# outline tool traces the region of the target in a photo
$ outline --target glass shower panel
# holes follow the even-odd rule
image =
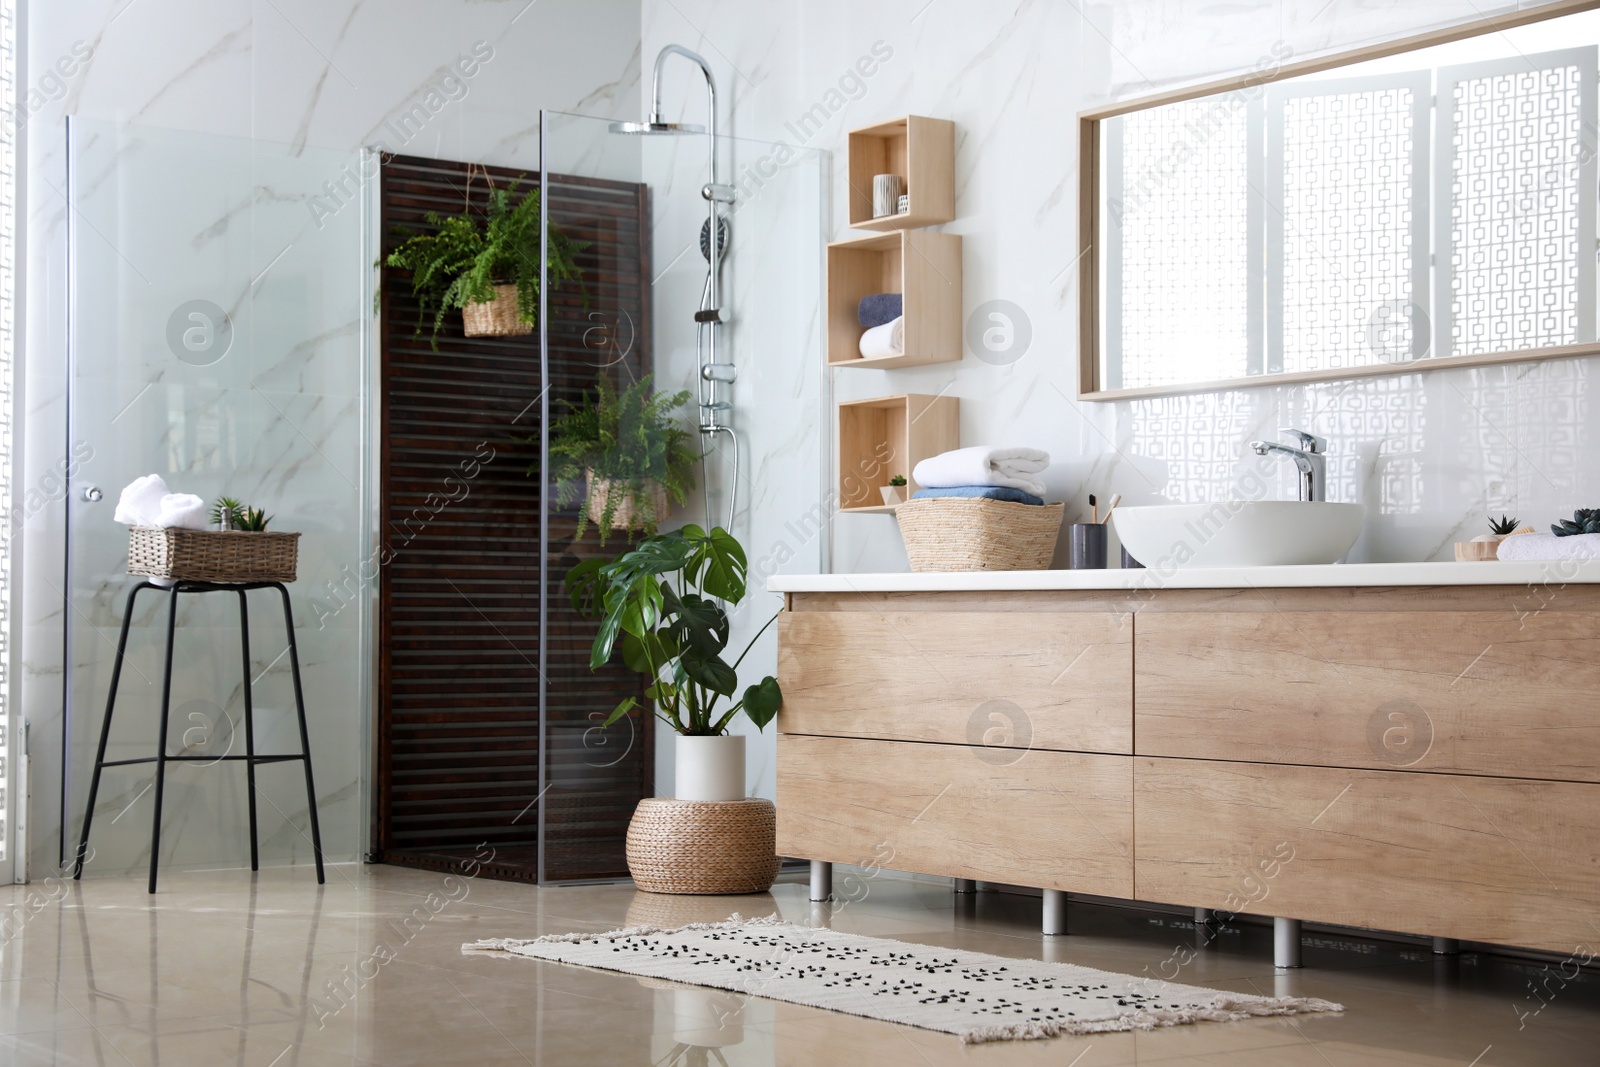
[[[641,710],[607,728],[602,723],[623,697],[643,698],[643,682],[617,662],[593,673],[587,665],[594,626],[573,610],[563,585],[566,572],[581,560],[612,557],[628,547],[628,534],[612,530],[604,547],[593,524],[579,537],[577,501],[561,501],[547,477],[542,518],[543,603],[541,616],[540,705],[543,748],[539,841],[541,881],[565,881],[625,876],[625,831],[639,798],[653,795],[653,723]],[[545,374],[543,422],[558,418],[602,377],[620,391],[653,371],[649,191],[641,182],[639,143],[609,134],[600,120],[546,114],[543,128],[544,204],[549,224],[576,244],[580,279],[546,289],[540,341]]]
[[[750,564],[750,594],[731,619],[730,648],[741,649],[781,605],[781,597],[765,592],[765,579],[775,573],[818,572],[824,559],[829,511],[822,489],[832,424],[821,345],[821,303],[828,155],[782,145],[719,137],[722,179],[736,188],[735,202],[725,207],[720,334],[717,362],[734,364],[737,378],[723,395],[734,405],[724,418],[735,434],[699,439],[707,451],[699,491],[663,525],[669,528],[690,522],[728,528],[744,544]],[[546,111],[543,126],[548,209],[553,219],[580,202],[590,179],[638,183],[646,196],[647,316],[639,322],[620,314],[609,293],[566,315],[553,303],[544,329],[552,356],[575,337],[586,339],[590,369],[609,365],[653,374],[657,391],[689,391],[684,425],[699,425],[701,326],[696,321],[708,274],[702,232],[708,213],[701,189],[709,180],[709,137],[705,134],[637,136],[611,132],[609,120]],[[573,717],[603,716],[616,701],[589,687],[586,662],[556,663],[562,639],[581,651],[592,637],[593,625],[573,621],[547,641],[546,687],[574,695],[546,705],[546,730]],[[773,796],[773,733],[747,744],[747,787],[753,795]],[[752,680],[776,671],[776,629],[769,629],[740,668]],[[551,738],[547,774],[552,784],[570,773],[562,763],[591,761],[594,755]],[[672,794],[670,746],[644,753],[658,794]],[[599,550],[592,532],[567,550],[613,557],[622,547],[614,542]],[[546,811],[548,850],[563,836],[554,804]],[[564,566],[547,583],[552,612],[565,603],[560,584]],[[590,743],[641,743],[639,732],[626,739],[587,733]],[[558,514],[553,514],[550,565],[556,567]],[[552,368],[552,403],[559,407],[559,374]],[[564,878],[547,852],[547,878]],[[741,719],[734,732],[756,733]]]
[[[112,519],[121,488],[144,474],[160,474],[172,492],[235,496],[272,514],[272,530],[300,531],[298,581],[291,585],[326,855],[331,861],[357,855],[365,818],[361,773],[365,714],[361,600],[355,588],[363,553],[363,324],[365,320],[361,170],[356,155],[77,119],[69,126],[71,319],[70,448],[79,468],[69,499],[68,566],[65,611],[68,663],[63,811],[64,854],[76,846],[127,593],[127,530]],[[251,595],[250,680],[242,676],[237,598],[204,593],[182,597],[173,669],[169,753],[203,757],[243,753],[243,686],[252,686],[257,753],[299,751],[285,635],[274,593]],[[244,767],[205,761],[168,766],[160,863],[165,867],[242,865],[249,857]],[[167,596],[145,593],[134,618],[107,759],[128,759],[155,754]],[[108,768],[100,787],[89,871],[121,871],[149,864],[152,766]],[[262,864],[310,862],[311,849],[301,768],[293,763],[262,766],[257,774]]]

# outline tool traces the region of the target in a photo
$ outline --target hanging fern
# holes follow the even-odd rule
[[[692,436],[674,415],[690,398],[689,391],[653,395],[649,375],[619,391],[604,374],[599,375],[593,397],[586,391],[581,402],[562,401],[567,410],[551,421],[549,459],[560,507],[580,500],[578,534],[581,538],[591,520],[597,524],[603,545],[619,507],[631,499],[636,519],[634,525],[647,536],[654,534],[662,517],[656,513],[653,487],[660,484],[671,502],[681,506],[695,487],[694,464],[701,456],[691,446]],[[612,483],[601,515],[592,515],[584,480],[588,471]],[[538,474],[537,464],[527,473]]]
[[[412,290],[419,303],[418,337],[431,314],[433,348],[448,311],[495,299],[495,285],[516,284],[518,320],[531,325],[537,322],[541,276],[539,259],[540,189],[536,185],[518,199],[519,179],[508,187],[491,189],[485,221],[481,224],[470,214],[446,215],[429,211],[423,218],[434,233],[413,233],[383,260],[390,268],[412,271]],[[583,289],[574,254],[588,245],[568,237],[552,222],[550,226],[549,273],[553,289],[575,279]]]

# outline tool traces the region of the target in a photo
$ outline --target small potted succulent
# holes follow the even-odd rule
[[[1490,533],[1478,535],[1471,540],[1475,543],[1497,545],[1507,536],[1517,531],[1519,524],[1519,519],[1502,515],[1499,519],[1489,517],[1488,522]]]
[[[581,537],[592,520],[598,527],[602,546],[612,530],[635,530],[647,537],[653,535],[673,504],[681,506],[695,487],[694,465],[701,455],[691,446],[692,436],[675,413],[691,398],[688,391],[666,394],[652,392],[652,376],[647,375],[619,391],[602,372],[592,396],[587,391],[579,402],[562,401],[567,410],[551,420],[549,458],[561,508],[580,500],[577,535]],[[537,463],[527,473],[539,474]]]
[[[211,523],[221,531],[244,532],[266,532],[272,516],[266,515],[263,509],[247,506],[237,499],[227,496],[222,496],[213,504],[209,517]]]
[[[907,479],[902,475],[897,474],[891,477],[887,486],[880,487],[880,492],[884,504],[890,506],[896,505],[904,502],[904,490],[907,484]]]
[[[390,268],[411,271],[411,288],[418,302],[417,336],[431,315],[434,350],[448,310],[461,309],[466,337],[528,335],[537,321],[541,279],[540,242],[540,189],[535,186],[519,197],[520,179],[506,188],[491,188],[487,213],[481,220],[468,210],[458,214],[425,213],[424,219],[430,232],[412,233],[382,261]],[[573,241],[552,223],[550,227],[549,275],[554,288],[569,280],[582,280],[573,256],[585,243]]]

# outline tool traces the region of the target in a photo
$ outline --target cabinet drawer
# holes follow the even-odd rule
[[[1581,942],[1593,943],[1597,935],[1588,918],[1600,904],[1600,785],[1300,767],[1135,757],[1135,896],[1140,899],[1568,952]]]
[[[1130,615],[1110,613],[788,611],[780,618],[779,677],[785,698],[778,729],[791,733],[1072,751],[1132,753],[1132,624]]]
[[[1136,751],[1140,754],[1379,769],[1393,767],[1512,777],[1600,782],[1600,719],[1591,696],[1600,686],[1600,612],[1572,611],[1520,614],[1509,611],[1337,611],[1295,612],[1141,613],[1135,623]]]
[[[777,847],[780,855],[1122,897],[1132,897],[1132,757],[1021,750],[1006,752],[990,748],[788,735],[778,738]]]

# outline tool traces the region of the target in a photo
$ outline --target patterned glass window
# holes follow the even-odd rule
[[[1428,305],[1427,180],[1430,79],[1427,72],[1276,87],[1267,97],[1267,292],[1281,294],[1269,310],[1267,370],[1295,372],[1404,361],[1427,355],[1429,333],[1424,309]]]
[[[1161,385],[1198,379],[1238,377],[1248,373],[1250,296],[1250,107],[1241,93],[1138,111],[1106,124],[1107,188],[1112,191],[1111,218],[1106,221],[1107,333],[1109,388]]]
[[[1451,354],[1481,354],[1572,344],[1595,337],[1596,47],[1589,47],[1439,70],[1440,188],[1436,198],[1440,236],[1439,264],[1448,266],[1435,313]]]
[[[1596,84],[1598,47],[1589,46],[1469,65],[1342,79],[1307,79],[1132,112],[1102,124],[1107,217],[1102,222],[1104,389],[1159,386],[1555,347],[1596,340],[1597,227],[1600,139]]]

